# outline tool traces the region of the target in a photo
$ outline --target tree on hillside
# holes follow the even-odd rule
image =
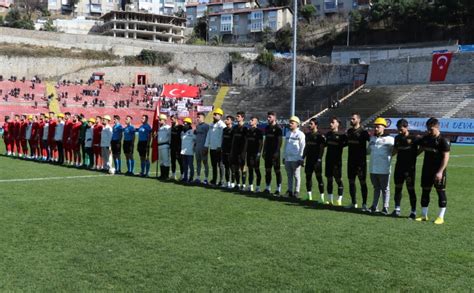
[[[314,5],[310,4],[306,5],[304,5],[300,10],[300,12],[303,18],[309,23],[310,23],[313,16],[315,15],[317,11]]]

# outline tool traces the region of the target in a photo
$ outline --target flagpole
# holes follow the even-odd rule
[[[292,71],[292,85],[291,106],[291,116],[295,116],[295,111],[296,89],[296,65],[297,51],[296,53],[297,47],[297,17],[298,19],[297,12],[297,1],[299,0],[293,0],[294,2],[294,9],[293,14],[294,12],[293,21],[293,50]]]

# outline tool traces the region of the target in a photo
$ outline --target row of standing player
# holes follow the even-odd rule
[[[266,194],[271,192],[272,168],[276,174],[277,188],[274,194],[281,195],[280,151],[283,139],[283,131],[276,121],[275,112],[268,112],[265,134],[257,126],[259,122],[257,117],[250,117],[250,127],[244,127],[245,114],[239,111],[235,117],[229,116],[222,122],[223,111],[217,108],[213,113],[213,124],[204,124],[204,113],[199,113],[194,131],[191,118],[185,118],[181,126],[176,117],[171,117],[171,126],[167,125],[167,116],[160,115],[160,127],[157,134],[152,134],[146,114],[142,118],[142,125],[138,128],[131,126],[131,117],[127,116],[125,128],[120,123],[120,117],[116,116],[109,142],[103,145],[100,135],[108,125],[110,117],[91,119],[87,122],[80,122],[82,117],[74,115],[71,122],[66,112],[66,123],[62,122],[63,114],[58,114],[59,125],[72,125],[69,134],[61,139],[53,134],[53,141],[43,134],[46,125],[51,135],[51,124],[55,122],[54,113],[39,116],[38,124],[43,133],[40,143],[54,159],[54,146],[69,145],[74,155],[74,162],[79,165],[80,157],[79,148],[83,146],[83,152],[89,160],[89,167],[109,170],[108,153],[112,152],[117,173],[121,170],[121,143],[123,134],[123,148],[127,162],[127,174],[133,174],[133,154],[135,131],[139,133],[138,151],[141,159],[141,176],[148,176],[150,163],[148,159],[150,140],[156,136],[160,155],[160,179],[167,179],[171,166],[172,176],[176,177],[176,161],[180,165],[182,181],[191,182],[194,176],[194,156],[197,163],[197,175],[194,183],[200,183],[201,164],[205,170],[204,184],[208,183],[209,168],[207,160],[209,151],[213,173],[210,184],[241,190],[253,191],[254,172],[256,176],[256,191],[260,192],[261,176],[259,166],[261,156],[265,163]],[[343,192],[342,175],[342,150],[347,145],[349,150],[347,172],[352,203],[348,208],[357,208],[355,178],[359,178],[362,195],[362,211],[376,212],[380,194],[384,200],[382,212],[388,215],[390,166],[391,156],[399,153],[395,169],[395,209],[392,214],[399,217],[402,185],[405,181],[410,195],[411,212],[409,218],[416,218],[416,195],[414,189],[416,158],[422,151],[426,152],[422,173],[422,216],[417,220],[427,220],[427,210],[430,192],[434,184],[439,196],[440,214],[435,222],[443,222],[446,205],[446,168],[449,157],[449,142],[439,134],[439,121],[430,118],[427,125],[428,134],[422,138],[409,135],[407,120],[400,120],[398,127],[400,134],[393,140],[383,132],[387,121],[376,124],[375,135],[371,138],[368,132],[360,126],[360,115],[356,113],[351,116],[351,128],[345,133],[339,131],[340,122],[336,117],[331,120],[331,130],[325,135],[319,134],[317,120],[313,119],[309,122],[310,132],[305,135],[299,130],[300,121],[296,116],[290,119],[290,130],[286,135],[283,161],[288,177],[288,196],[298,197],[300,190],[300,167],[305,166],[307,197],[312,200],[312,175],[316,174],[321,201],[330,204],[341,205]],[[374,200],[371,207],[367,208],[366,160],[367,150],[373,150],[370,168],[370,178],[374,186]],[[27,137],[18,139],[8,139],[16,132],[7,130],[17,126],[6,123],[7,128],[4,132],[7,148],[19,145],[21,151]],[[324,201],[324,184],[322,178],[322,159],[326,147],[325,174],[327,181],[328,200]],[[338,198],[333,200],[333,180],[338,184]],[[30,127],[35,123],[36,117],[28,117]],[[246,178],[245,165],[248,171],[248,187],[245,188]],[[35,149],[30,137],[30,144],[33,157]],[[219,184],[216,178],[219,171]],[[85,133],[83,138],[82,127]]]

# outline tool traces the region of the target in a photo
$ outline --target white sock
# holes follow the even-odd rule
[[[396,206],[395,209],[396,211],[400,211],[401,210],[400,206]]]
[[[329,194],[329,199],[331,203],[333,200],[333,196],[334,198],[333,194]]]
[[[249,185],[249,190],[252,191],[253,191],[253,185]]]
[[[439,214],[438,218],[439,217],[444,219],[444,215],[446,211],[446,207],[442,208],[440,208]]]
[[[324,202],[324,193],[322,193],[321,195],[320,193],[320,198],[321,202]]]
[[[279,184],[277,188],[277,191],[281,193],[281,184]]]
[[[428,213],[428,207],[422,207],[422,215],[423,217],[427,217]]]
[[[308,193],[308,199],[311,200],[312,200],[312,193],[310,190]]]
[[[271,190],[271,186],[269,185],[267,185],[265,189],[266,190],[270,191]]]
[[[343,197],[344,196],[338,196],[338,201],[342,201]]]

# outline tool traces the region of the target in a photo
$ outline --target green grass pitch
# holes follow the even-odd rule
[[[273,291],[277,290],[318,291],[473,291],[473,265],[474,147],[453,146],[448,170],[448,208],[444,225],[369,215],[316,204],[262,196],[253,196],[134,177],[108,176],[95,172],[48,165],[0,156],[0,291],[90,291],[94,290],[127,291]],[[433,190],[429,216],[433,221],[438,211],[436,194]],[[404,188],[401,213],[407,217],[409,210],[408,195]],[[15,179],[56,177],[50,180],[20,181]],[[349,204],[348,187],[346,179],[344,204]],[[417,195],[422,194],[417,180]],[[369,182],[369,201],[372,196]],[[391,204],[393,208],[393,181]]]

